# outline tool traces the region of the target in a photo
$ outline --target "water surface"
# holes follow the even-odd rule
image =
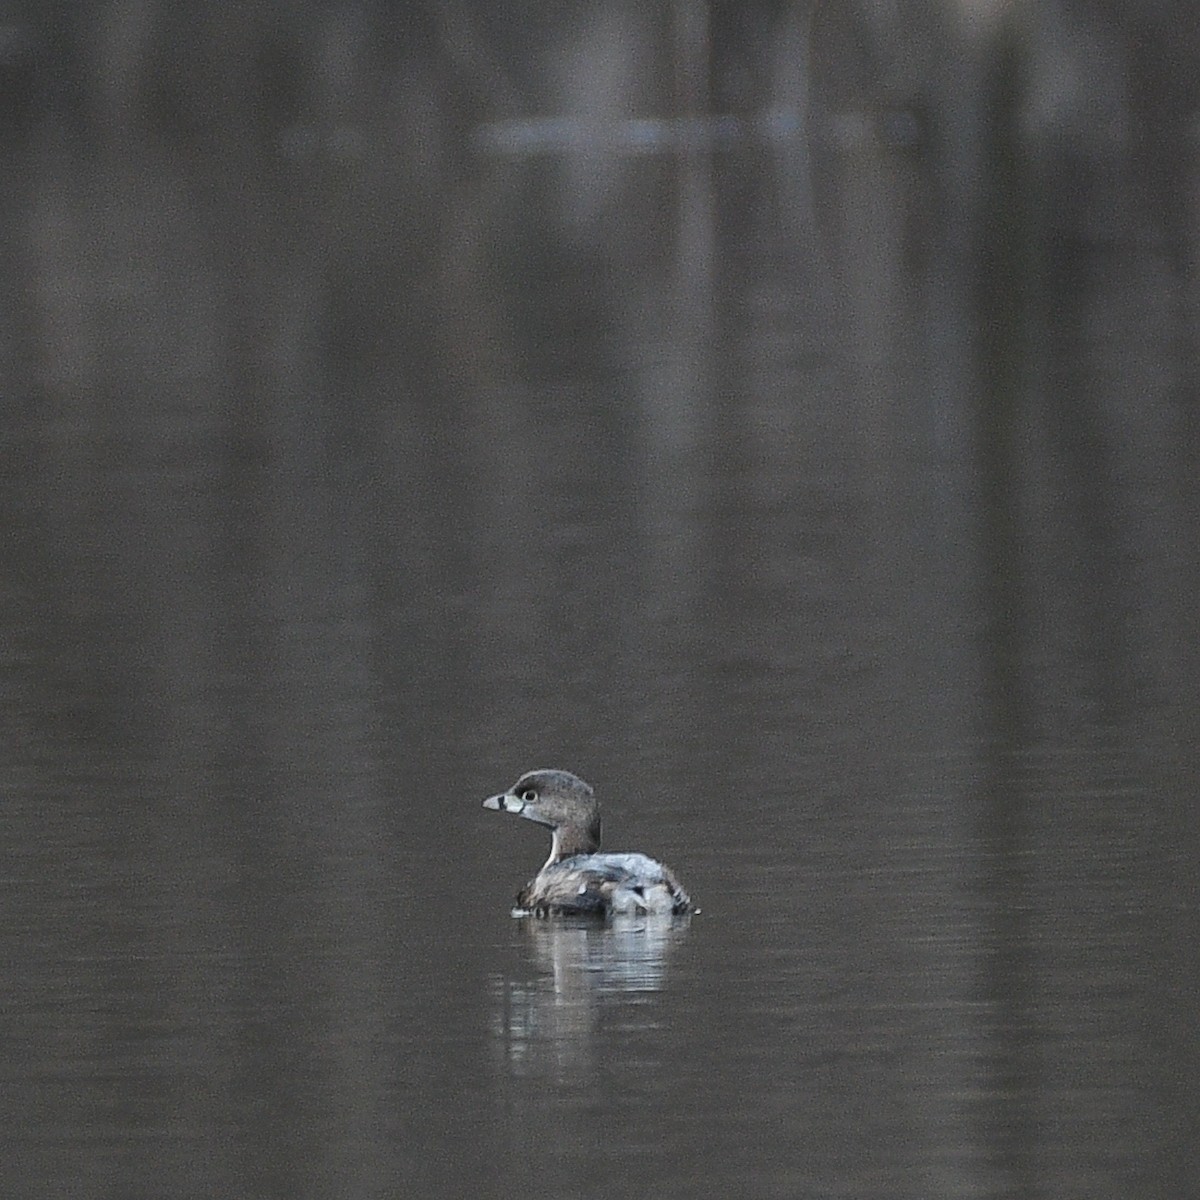
[[[695,76],[696,29],[664,30],[602,5],[594,18],[535,21],[524,52],[484,21],[458,30],[479,53],[439,56],[443,28],[295,24],[296,45],[323,46],[315,117],[280,80],[308,77],[279,42],[238,80],[197,65],[189,83],[48,97],[5,145],[4,240],[14,266],[5,349],[0,571],[5,1047],[0,1073],[8,1192],[25,1197],[341,1196],[1172,1197],[1188,1195],[1195,1096],[1198,484],[1191,231],[1160,205],[1172,168],[1140,173],[1125,144],[1015,103],[996,78],[937,78],[931,106],[851,102],[845,44],[814,26],[810,79],[787,74],[801,29],[713,17],[711,76]],[[606,848],[658,854],[679,872],[703,911],[681,922],[513,920],[510,900],[546,855],[545,831],[482,811],[480,800],[534,766],[568,767],[593,782],[604,805]],[[679,126],[698,135],[633,149],[605,132],[687,101],[709,114],[787,112],[801,84],[814,103],[805,121]],[[621,120],[511,155],[489,138],[524,77],[530,114],[613,111]],[[644,43],[681,58],[670,73],[631,52]]]

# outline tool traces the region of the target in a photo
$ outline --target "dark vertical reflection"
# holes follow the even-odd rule
[[[1034,738],[1030,659],[1034,647],[1027,600],[1029,539],[1022,527],[1021,500],[1029,377],[1030,332],[1036,313],[1037,278],[1033,270],[1037,241],[1028,202],[1028,176],[1018,135],[1021,59],[1016,29],[1005,29],[984,79],[979,154],[983,171],[978,193],[972,197],[980,214],[977,273],[979,522],[981,557],[980,586],[984,623],[980,631],[983,662],[982,722],[985,802],[982,831],[985,850],[980,879],[988,930],[980,963],[982,1000],[990,1016],[989,1084],[985,1093],[996,1114],[985,1123],[993,1133],[996,1167],[1012,1193],[1024,1193],[1036,1188],[1037,1123],[1031,1103],[1035,1085],[1034,1060],[1027,1031],[1035,1006],[1030,914],[1032,881],[1028,872],[1029,802],[1021,763]]]
[[[1034,1191],[1050,1171],[1084,1180],[1117,1174],[1140,1187],[1138,1168],[1121,1159],[1121,1148],[1163,1137],[1163,1116],[1137,1083],[1136,1062],[1150,1047],[1130,1030],[1130,987],[1104,970],[1105,946],[1147,980],[1155,957],[1127,921],[1157,890],[1148,830],[1171,801],[1145,775],[1144,706],[1156,693],[1135,683],[1154,671],[1147,622],[1160,605],[1146,573],[1164,561],[1161,533],[1145,523],[1150,496],[1164,493],[1156,465],[1170,455],[1169,383],[1152,364],[1167,360],[1177,310],[1169,258],[1132,249],[1139,234],[1111,224],[1138,191],[1126,171],[1103,147],[1062,161],[1032,150],[1022,135],[1020,102],[1029,90],[1023,32],[1012,31],[1009,51],[994,62],[983,150],[989,168],[981,183],[979,444],[982,584],[989,619],[983,635],[988,772],[991,778],[982,891],[993,923],[983,980],[996,1015],[993,1104],[1001,1167],[1016,1189]],[[1081,1153],[1052,1097],[1085,1082],[1107,1096],[1093,1118],[1107,1130],[1108,1150]],[[1044,947],[1051,930],[1075,929],[1070,949],[1052,958]],[[1093,1032],[1087,1042],[1066,1027],[1068,1012]],[[1081,786],[1094,797],[1087,811],[1077,809],[1071,796]]]

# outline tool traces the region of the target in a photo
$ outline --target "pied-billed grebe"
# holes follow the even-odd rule
[[[591,787],[571,772],[545,768],[524,773],[506,792],[484,799],[483,808],[511,813],[547,827],[553,832],[550,857],[535,877],[518,893],[515,913],[608,915],[629,913],[682,914],[695,911],[692,901],[674,874],[663,864],[641,853],[598,853],[600,842],[600,810]]]

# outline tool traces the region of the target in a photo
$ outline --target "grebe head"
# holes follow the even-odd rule
[[[483,808],[511,813],[552,829],[553,839],[550,864],[573,854],[592,853],[599,849],[601,831],[599,807],[591,787],[572,772],[556,769],[539,769],[524,773],[506,792],[489,797],[483,801]]]

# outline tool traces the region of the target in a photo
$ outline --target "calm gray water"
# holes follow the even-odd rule
[[[1157,103],[1186,116],[1196,97],[1146,85],[1138,30],[1042,29],[1021,74],[1005,75],[1005,42],[897,49],[890,95],[850,52],[863,29],[793,22],[768,5],[701,21],[603,4],[509,30],[468,4],[402,18],[367,4],[330,18],[300,6],[285,40],[265,17],[111,16],[69,48],[50,28],[13,26],[2,65],[14,100],[7,137],[0,573],[2,1032],[3,1194],[18,1197],[520,1197],[1172,1198],[1195,1195],[1199,667],[1196,214],[1178,202],[1195,140],[1172,143]],[[606,846],[663,856],[704,910],[686,922],[519,921],[508,908],[547,850],[545,831],[480,809],[480,801],[535,765],[579,771],[604,803]],[[1099,44],[1132,72],[1132,91],[1093,105],[1113,62],[1075,79],[1076,99],[1042,85]],[[189,48],[221,31],[219,62]],[[1129,125],[1157,129],[1162,145],[1119,135]]]

